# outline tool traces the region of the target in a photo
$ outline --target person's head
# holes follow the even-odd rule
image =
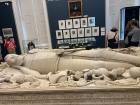
[[[136,20],[132,20],[130,21],[131,27],[131,28],[138,27],[139,27],[138,21]]]
[[[109,31],[113,32],[117,32],[119,30],[115,27],[114,27]]]

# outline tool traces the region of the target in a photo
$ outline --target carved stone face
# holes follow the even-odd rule
[[[23,64],[23,61],[24,57],[20,55],[13,54],[9,54],[5,57],[5,61],[11,66],[19,66]]]

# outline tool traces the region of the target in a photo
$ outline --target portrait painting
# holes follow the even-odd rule
[[[63,39],[63,35],[62,30],[56,30],[56,39]]]
[[[99,27],[92,27],[92,36],[99,36]]]
[[[66,29],[69,29],[73,28],[73,24],[72,19],[67,19],[66,22]]]
[[[65,29],[65,20],[60,20],[58,21],[59,29]]]
[[[76,28],[80,28],[80,19],[76,18],[78,19],[73,19],[73,27]]]
[[[70,38],[70,31],[68,30],[63,30],[63,34],[64,38]]]
[[[68,0],[68,8],[69,12],[68,10],[69,14],[69,17],[72,18],[77,17],[81,17],[82,15],[82,0]]]
[[[84,37],[84,28],[79,28],[78,31],[78,37]]]
[[[81,27],[87,27],[87,18],[81,18]]]
[[[85,37],[91,36],[91,28],[85,28]]]
[[[71,38],[77,38],[77,29],[72,29],[70,30],[71,36]]]
[[[95,17],[89,17],[88,20],[88,26],[90,27],[95,26]]]

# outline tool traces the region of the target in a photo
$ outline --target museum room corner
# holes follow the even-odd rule
[[[0,0],[0,105],[140,105],[140,0]]]

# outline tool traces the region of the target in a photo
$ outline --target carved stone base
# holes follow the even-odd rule
[[[57,89],[39,90],[0,90],[0,105],[140,105],[140,89],[136,88],[117,88],[99,89],[82,89],[77,88],[75,89]]]

